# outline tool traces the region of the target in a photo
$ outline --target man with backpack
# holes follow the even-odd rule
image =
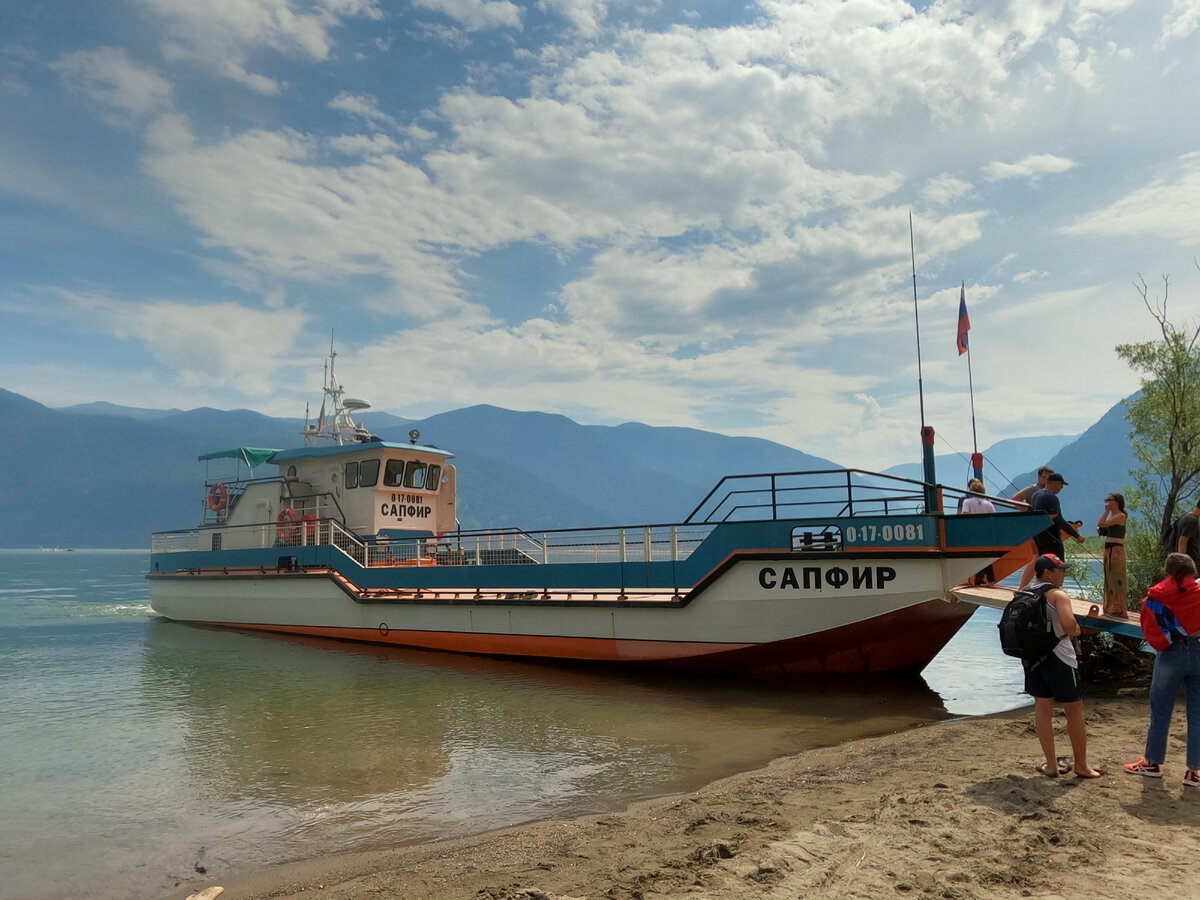
[[[1071,638],[1078,635],[1081,630],[1072,610],[1071,599],[1062,587],[1067,566],[1058,555],[1044,554],[1035,560],[1036,583],[1031,590],[1042,594],[1054,634],[1059,638],[1051,650],[1039,659],[1022,659],[1025,675],[1025,691],[1035,698],[1035,727],[1046,762],[1037,765],[1037,771],[1049,777],[1057,777],[1071,770],[1070,763],[1056,756],[1053,714],[1055,702],[1062,706],[1067,722],[1068,733],[1074,756],[1073,771],[1077,778],[1098,778],[1103,774],[1088,764],[1086,730],[1075,648]]]

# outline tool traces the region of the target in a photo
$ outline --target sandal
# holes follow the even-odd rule
[[[1072,769],[1072,763],[1067,757],[1057,757],[1058,774],[1065,774]]]

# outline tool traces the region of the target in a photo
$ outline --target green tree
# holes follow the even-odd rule
[[[1197,346],[1200,324],[1186,322],[1178,326],[1168,318],[1169,277],[1163,276],[1162,295],[1152,297],[1149,287],[1141,276],[1134,284],[1148,311],[1158,324],[1162,339],[1118,345],[1115,352],[1141,377],[1141,392],[1127,403],[1126,415],[1131,427],[1131,446],[1141,466],[1133,473],[1136,489],[1130,501],[1146,532],[1138,543],[1145,548],[1157,547],[1159,535],[1175,520],[1181,500],[1191,499],[1200,485],[1200,350]],[[1156,571],[1162,554],[1157,553],[1150,566]]]

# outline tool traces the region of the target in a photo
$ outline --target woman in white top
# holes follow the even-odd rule
[[[961,509],[962,514],[973,514],[992,513],[996,512],[994,504],[983,495],[985,490],[983,482],[977,478],[972,478],[968,484],[968,490],[973,492],[964,499]],[[979,586],[992,586],[995,582],[994,568],[990,565],[974,576],[974,585]]]

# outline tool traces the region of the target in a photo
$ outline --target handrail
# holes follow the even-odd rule
[[[924,483],[907,478],[859,469],[829,469],[825,470],[746,474],[723,477],[685,518],[687,523],[727,521],[745,511],[770,509],[770,520],[793,518],[784,511],[826,506],[823,516],[852,516],[865,514],[864,510],[878,506],[886,515],[896,503],[914,503],[918,512],[925,512]],[[815,499],[796,499],[797,495],[812,494]],[[741,502],[746,497],[759,498],[755,503]],[[803,480],[798,484],[788,484],[788,480]]]

